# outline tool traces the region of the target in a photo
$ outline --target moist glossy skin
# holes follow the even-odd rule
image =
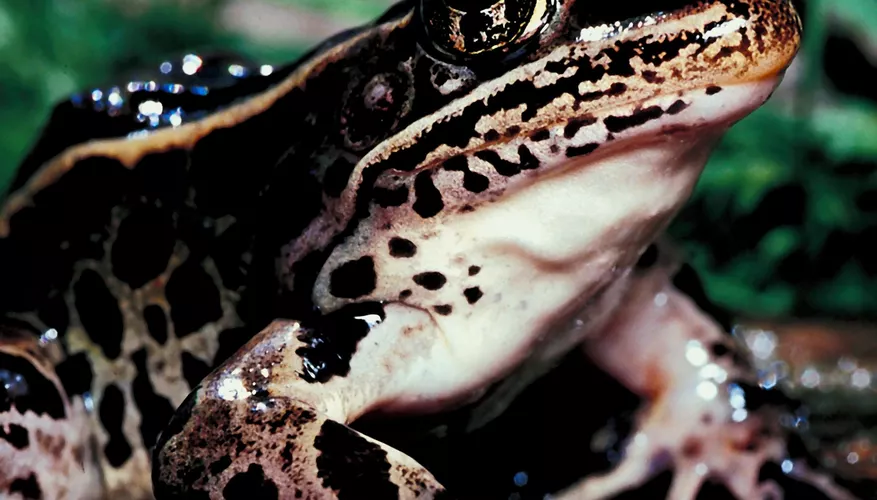
[[[726,128],[766,100],[799,46],[799,22],[788,1],[753,0],[742,2],[667,2],[662,13],[569,1],[541,2],[525,43],[507,52],[466,56],[452,51],[476,45],[423,26],[417,2],[402,3],[373,25],[329,42],[303,61],[252,87],[240,101],[207,117],[137,138],[96,140],[71,147],[43,165],[9,196],[0,219],[0,308],[19,332],[58,330],[59,404],[88,410],[98,460],[76,455],[75,490],[52,484],[38,460],[0,442],[0,465],[23,463],[15,478],[35,481],[46,497],[88,497],[100,490],[109,497],[149,498],[151,468],[159,498],[183,494],[235,499],[237,494],[343,499],[368,491],[371,498],[427,498],[446,494],[431,474],[408,457],[343,426],[369,411],[430,412],[472,402],[501,379],[507,387],[486,403],[473,425],[488,421],[525,385],[561,355],[603,330],[631,286],[627,272],[687,199],[712,146]],[[609,481],[585,482],[582,491],[611,495],[646,479],[622,470]],[[25,398],[11,396],[0,421],[38,426]],[[689,379],[667,376],[658,394],[672,394]],[[587,328],[558,328],[575,315],[584,318]],[[695,494],[699,483],[688,478],[683,494]],[[734,489],[747,495],[760,486],[751,482]],[[95,464],[102,474],[99,487],[89,478]],[[634,464],[646,470],[654,457],[645,455]],[[9,349],[31,364],[25,351],[11,343]],[[56,417],[60,436],[71,417]],[[55,342],[44,334],[39,346]]]

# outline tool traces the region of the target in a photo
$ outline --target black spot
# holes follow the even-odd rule
[[[401,291],[399,294],[399,298],[404,300],[408,298],[412,295],[412,291],[409,289],[408,289]]]
[[[330,276],[330,293],[336,297],[353,299],[367,295],[375,290],[377,282],[377,278],[374,265],[374,261],[372,257],[366,256],[357,260],[346,262],[334,270]]]
[[[475,156],[480,159],[491,164],[499,175],[509,177],[519,174],[522,170],[521,165],[503,159],[497,152],[490,150],[482,150],[475,153]]]
[[[569,158],[586,155],[591,153],[599,147],[599,143],[590,143],[583,146],[571,146],[566,149],[566,156]]]
[[[484,134],[484,140],[487,142],[493,142],[499,140],[500,136],[500,135],[497,131],[492,129],[493,130],[490,130]]]
[[[270,479],[265,476],[262,466],[255,464],[251,464],[246,472],[236,474],[227,484],[223,491],[223,498],[227,500],[249,500],[254,498],[270,500],[279,498],[279,491],[275,483]]]
[[[706,94],[709,95],[714,95],[722,91],[722,87],[718,86],[708,86],[706,90]]]
[[[537,142],[543,141],[549,139],[551,135],[550,131],[544,128],[534,131],[530,136],[530,140]]]
[[[168,337],[168,327],[167,320],[163,307],[153,304],[148,306],[143,310],[143,315],[149,335],[159,344],[164,345]]]
[[[295,443],[291,440],[286,442],[286,444],[280,454],[280,455],[283,460],[282,471],[288,471],[292,467],[293,463],[293,452],[295,448]]]
[[[504,133],[505,136],[511,138],[516,137],[521,131],[521,127],[519,126],[512,126],[507,129]]]
[[[447,280],[445,276],[438,272],[426,272],[414,276],[413,281],[420,286],[428,290],[439,290],[446,284]]]
[[[322,426],[320,433],[314,440],[314,447],[321,452],[316,461],[319,476],[324,487],[334,490],[340,500],[352,500],[361,497],[363,492],[368,492],[369,498],[376,500],[397,499],[399,495],[398,487],[390,480],[390,464],[387,459],[386,452],[377,445],[365,439],[352,430],[331,420],[326,420]]]
[[[476,193],[480,193],[489,188],[489,178],[476,172],[470,171],[467,159],[463,156],[456,156],[447,160],[443,166],[446,170],[453,171],[459,171],[464,173],[463,186],[466,190]]]
[[[116,299],[107,287],[100,275],[92,269],[85,269],[73,288],[75,299],[75,304],[82,325],[92,342],[100,346],[105,356],[113,361],[121,354],[121,346],[123,335],[123,318]]]
[[[183,351],[182,356],[182,369],[183,375],[187,382],[190,388],[197,387],[200,383],[211,371],[211,366],[187,351]]]
[[[63,400],[55,385],[48,379],[31,363],[26,359],[0,352],[0,413],[8,411],[14,406],[19,412],[23,414],[30,410],[39,415],[47,415],[54,419],[60,419],[66,417],[66,411]]]
[[[660,118],[664,114],[664,110],[658,106],[653,106],[639,110],[633,113],[629,116],[612,116],[604,118],[604,123],[609,131],[613,133],[618,133],[633,127],[642,125],[652,120]]]
[[[726,332],[730,332],[733,325],[733,316],[730,312],[714,303],[709,299],[698,275],[695,269],[689,264],[684,264],[673,278],[673,283],[676,288],[690,297],[702,311],[709,315],[719,323]]]
[[[132,383],[133,399],[141,413],[140,430],[144,445],[149,448],[154,445],[160,432],[168,423],[174,415],[174,408],[168,399],[155,393],[153,386],[149,378],[149,371],[147,365],[147,351],[143,348],[134,353],[131,358],[136,368],[136,375]]]
[[[432,170],[425,170],[417,175],[415,179],[414,186],[416,200],[413,205],[415,212],[423,218],[430,218],[440,213],[444,206],[441,193],[435,186],[432,180]]]
[[[373,190],[373,198],[380,206],[385,208],[390,207],[396,207],[404,204],[408,201],[409,193],[407,186],[400,186],[393,189],[388,189],[380,187],[375,187]]]
[[[666,80],[662,77],[659,77],[656,71],[647,70],[642,72],[643,78],[649,83],[662,83]]]
[[[31,473],[26,479],[18,478],[12,481],[9,490],[9,494],[19,493],[24,498],[30,500],[42,500],[42,493],[37,480],[35,473]]]
[[[637,262],[636,267],[643,270],[648,269],[652,267],[657,263],[659,255],[659,251],[656,244],[651,244],[641,256]]]
[[[468,270],[469,277],[470,276],[476,276],[481,271],[481,267],[479,266],[470,266]]]
[[[444,316],[450,315],[452,313],[453,309],[451,305],[445,305],[447,304],[443,305],[437,305],[433,307],[433,310],[437,313]]]
[[[606,95],[611,96],[617,96],[622,94],[627,91],[628,88],[626,84],[620,82],[616,82],[611,85],[609,89],[605,93]]]
[[[176,239],[171,215],[168,211],[153,207],[142,207],[126,217],[120,225],[111,253],[112,270],[114,275],[134,289],[138,289],[161,274],[166,268],[173,252]]]
[[[413,242],[404,238],[394,237],[389,242],[390,255],[399,258],[408,258],[412,257],[416,254],[417,248]]]
[[[59,380],[60,380],[68,396],[81,395],[92,390],[93,372],[88,356],[85,352],[80,352],[69,356],[57,365],[55,369]]]
[[[15,449],[25,449],[29,444],[29,440],[28,431],[22,426],[15,424],[9,424],[9,429],[8,434],[1,425],[0,428],[0,439],[3,439],[10,443]]]
[[[167,300],[170,305],[170,314],[174,329],[177,338],[183,338],[195,332],[208,323],[219,320],[222,316],[222,311],[219,290],[213,280],[197,262],[187,261],[175,270],[169,278],[165,291]]]
[[[359,341],[366,337],[373,327],[382,322],[385,317],[383,306],[378,303],[359,303],[348,305],[330,314],[302,323],[302,332],[297,339],[307,345],[295,351],[303,360],[303,379],[308,382],[326,382],[334,376],[346,376],[350,369],[350,361],[356,350]],[[371,321],[376,317],[379,321]]]
[[[232,461],[228,455],[221,456],[221,458],[210,464],[209,469],[210,473],[215,476],[219,475],[231,465]]]
[[[519,145],[518,152],[520,160],[520,168],[523,170],[537,169],[540,165],[540,162],[525,145]]]
[[[105,389],[100,402],[98,410],[101,423],[109,435],[109,440],[104,449],[104,454],[112,467],[119,468],[132,456],[132,449],[123,432],[123,427],[125,411],[125,399],[124,394],[116,384],[110,384]]]
[[[590,116],[579,118],[570,120],[567,124],[564,129],[564,137],[568,139],[572,139],[578,132],[581,128],[596,123],[596,118]]]
[[[681,100],[677,100],[665,111],[671,115],[675,115],[681,112],[689,107],[690,105]]]
[[[483,293],[479,287],[473,287],[465,290],[464,294],[469,304],[475,304],[483,295]]]

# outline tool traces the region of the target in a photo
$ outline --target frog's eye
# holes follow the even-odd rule
[[[549,21],[554,0],[421,0],[421,10],[422,22],[433,46],[441,52],[453,58],[467,59],[484,54],[508,53],[513,51],[542,31]]]

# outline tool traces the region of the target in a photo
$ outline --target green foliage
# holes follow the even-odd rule
[[[877,0],[808,0],[807,38],[803,55],[804,76],[791,107],[779,97],[734,127],[721,143],[704,174],[693,199],[671,230],[687,247],[692,263],[704,274],[709,295],[727,307],[752,315],[877,316],[877,283],[868,272],[877,266],[860,253],[839,259],[832,256],[833,249],[864,244],[869,231],[877,226],[876,214],[863,208],[861,198],[877,188],[873,166],[877,163],[877,103],[833,92],[821,70],[821,59],[828,32],[827,19],[835,19],[856,32],[859,39],[877,40]],[[221,29],[218,15],[225,0],[180,1],[54,0],[0,0],[0,117],[0,189],[35,138],[55,102],[74,91],[111,82],[125,71],[154,65],[164,57],[202,48],[225,48],[271,64],[292,59],[307,47],[259,44]],[[305,8],[347,20],[370,19],[386,9],[388,0],[264,0],[288,7]],[[803,217],[793,221],[781,220],[783,203],[792,203],[796,189],[806,194]],[[758,222],[764,226],[763,234],[749,235],[746,228]]]

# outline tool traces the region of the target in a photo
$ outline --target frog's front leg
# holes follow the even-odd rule
[[[694,500],[707,482],[726,489],[736,498],[822,498],[843,499],[854,498],[832,482],[830,478],[811,469],[800,455],[792,454],[791,436],[780,425],[780,415],[788,401],[779,391],[761,389],[753,371],[739,352],[733,340],[717,322],[701,310],[692,299],[674,286],[693,274],[693,269],[685,268],[672,279],[677,267],[662,257],[648,269],[641,268],[633,274],[628,295],[622,306],[600,333],[589,338],[584,347],[589,356],[599,365],[648,402],[637,417],[620,463],[609,473],[588,478],[562,494],[559,498],[592,500],[612,498],[625,491],[641,487],[664,470],[673,470],[673,479],[667,498],[671,500]],[[800,494],[783,490],[794,486]]]
[[[344,425],[368,411],[400,402],[416,407],[421,396],[428,402],[437,394],[423,392],[441,386],[449,374],[435,373],[434,366],[453,366],[452,354],[428,313],[406,306],[393,304],[341,311],[309,325],[286,321],[273,323],[212,374],[187,398],[161,436],[154,454],[153,479],[158,500],[201,493],[204,498],[325,498],[435,498],[443,489],[430,473],[411,458]],[[341,367],[356,349],[347,371]]]

